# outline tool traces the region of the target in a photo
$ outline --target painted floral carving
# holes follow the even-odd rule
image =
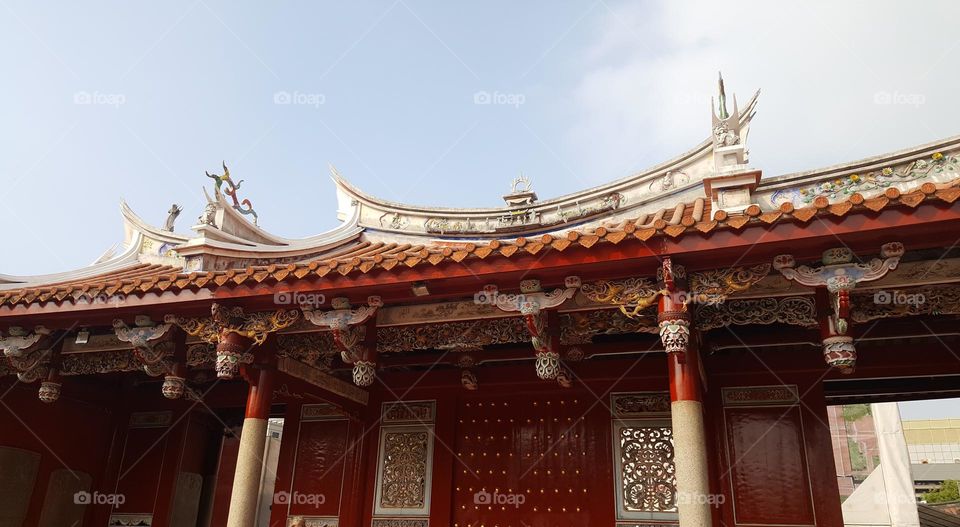
[[[919,159],[899,168],[888,167],[860,174],[852,174],[829,181],[825,181],[813,186],[804,188],[799,190],[799,200],[803,203],[810,203],[819,196],[824,196],[831,201],[843,199],[855,193],[866,193],[879,191],[897,184],[915,181],[943,173],[954,174],[960,172],[960,163],[956,155],[945,155],[941,153],[934,153],[929,160]]]

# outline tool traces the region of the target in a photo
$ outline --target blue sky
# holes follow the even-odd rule
[[[753,162],[769,176],[838,163],[930,141],[960,132],[960,105],[955,104],[960,48],[954,25],[960,10],[948,0],[907,7],[892,1],[842,3],[561,1],[456,3],[412,0],[341,2],[274,2],[195,0],[161,2],[38,2],[7,0],[0,2],[0,63],[5,74],[0,86],[0,233],[8,246],[0,273],[41,274],[85,266],[122,237],[118,204],[123,198],[148,221],[161,225],[172,202],[185,205],[177,229],[185,232],[201,212],[205,170],[215,171],[224,159],[255,206],[265,229],[286,237],[305,237],[335,226],[335,203],[328,162],[366,192],[396,201],[453,206],[495,205],[519,171],[529,176],[542,199],[626,176],[685,150],[707,136],[717,70],[723,70],[729,90],[743,101],[762,87],[759,112],[749,139]],[[477,93],[490,93],[493,104],[476,104]]]

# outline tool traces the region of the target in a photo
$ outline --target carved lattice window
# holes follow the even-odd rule
[[[677,520],[677,496],[673,434],[670,419],[670,409],[669,394],[657,392],[611,393],[613,455],[617,513],[618,520]]]
[[[660,426],[620,426],[617,441],[619,447],[617,453],[620,458],[619,486],[624,510],[628,512],[676,512],[676,484],[674,468],[674,453],[672,428]]]

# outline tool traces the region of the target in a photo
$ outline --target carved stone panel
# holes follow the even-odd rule
[[[34,486],[40,461],[40,454],[34,452],[8,447],[0,447],[0,467],[4,467],[0,474],[0,526],[19,526],[23,524]]]
[[[38,527],[53,527],[74,526],[79,527],[83,525],[83,518],[86,508],[86,504],[80,503],[75,498],[75,494],[79,492],[89,492],[93,480],[90,475],[82,472],[65,469],[58,469],[51,472]]]
[[[203,481],[203,476],[197,473],[181,472],[178,477],[172,510],[171,527],[195,527],[198,518]]]

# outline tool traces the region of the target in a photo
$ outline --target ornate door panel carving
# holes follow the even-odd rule
[[[375,517],[372,523],[375,527],[426,527],[429,523],[433,466],[435,401],[404,401],[383,404],[377,466],[377,479],[374,508]]]
[[[340,512],[343,480],[345,476],[345,461],[350,424],[342,415],[333,411],[333,407],[325,404],[304,405],[297,440],[296,460],[294,464],[292,489],[277,490],[277,501],[285,501],[289,518],[303,517],[307,525],[336,525]]]
[[[558,527],[592,525],[613,525],[613,508],[609,415],[604,404],[591,404],[592,395],[567,392],[560,394],[532,394],[510,397],[487,397],[461,401],[458,412],[456,452],[459,460],[454,464],[454,525],[486,525],[544,527]]]

